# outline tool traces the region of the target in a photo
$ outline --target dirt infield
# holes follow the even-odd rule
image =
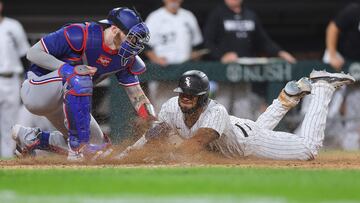
[[[96,168],[117,167],[121,168],[138,167],[184,167],[207,166],[221,166],[230,167],[253,168],[261,167],[264,168],[293,168],[316,169],[360,169],[360,151],[349,152],[339,151],[321,151],[319,155],[315,160],[307,161],[283,161],[267,160],[250,157],[234,158],[226,158],[219,153],[206,151],[198,153],[188,153],[184,147],[185,151],[177,151],[172,144],[167,143],[160,139],[155,139],[149,142],[141,150],[133,152],[128,156],[121,160],[114,160],[114,156],[119,154],[128,146],[132,145],[148,128],[147,123],[138,121],[135,128],[138,132],[130,139],[123,140],[120,144],[113,145],[114,152],[109,156],[96,161],[86,160],[82,162],[68,162],[65,157],[57,155],[31,157],[18,159],[6,160],[0,160],[0,169],[25,168]],[[191,145],[187,147],[191,150]]]
[[[265,160],[253,158],[230,159],[219,156],[215,154],[201,154],[191,157],[181,157],[161,158],[154,156],[150,159],[144,159],[144,154],[138,154],[121,161],[108,160],[94,161],[87,161],[75,163],[66,161],[65,157],[46,157],[28,158],[9,160],[0,160],[0,169],[25,168],[33,169],[34,168],[98,168],[117,167],[121,168],[142,167],[179,167],[212,166],[238,167],[245,168],[292,168],[315,169],[360,169],[360,152],[325,151],[320,153],[320,154],[315,160],[309,161],[283,161]]]

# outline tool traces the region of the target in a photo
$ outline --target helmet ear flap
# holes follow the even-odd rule
[[[197,101],[197,106],[200,107],[204,106],[208,103],[209,97],[209,91],[206,91],[208,92],[203,95],[199,96],[198,103]]]

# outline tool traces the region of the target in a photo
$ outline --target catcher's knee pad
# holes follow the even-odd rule
[[[80,96],[91,96],[93,91],[93,83],[91,77],[88,75],[74,75],[74,76],[68,79],[66,83],[66,86],[67,94],[75,95]]]

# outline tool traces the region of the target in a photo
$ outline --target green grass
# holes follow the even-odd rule
[[[311,202],[336,201],[340,202],[349,201],[360,201],[360,170],[315,170],[293,169],[253,169],[216,167],[212,168],[198,167],[196,168],[110,168],[88,169],[6,169],[0,170],[0,203],[1,201],[1,191],[10,191],[21,197],[32,196],[50,196],[54,197],[59,195],[76,196],[111,197],[131,196],[158,197],[209,197],[219,198],[223,197],[244,198],[252,197],[281,199],[287,202]]]

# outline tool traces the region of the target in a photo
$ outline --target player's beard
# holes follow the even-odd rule
[[[181,106],[180,102],[180,98],[178,101],[178,104],[182,112],[186,114],[192,114],[196,112],[199,108],[198,103],[192,107],[190,108],[185,107]]]
[[[189,108],[182,107],[180,106],[181,111],[186,114],[190,114],[195,112],[196,110],[196,108],[195,107]]]

